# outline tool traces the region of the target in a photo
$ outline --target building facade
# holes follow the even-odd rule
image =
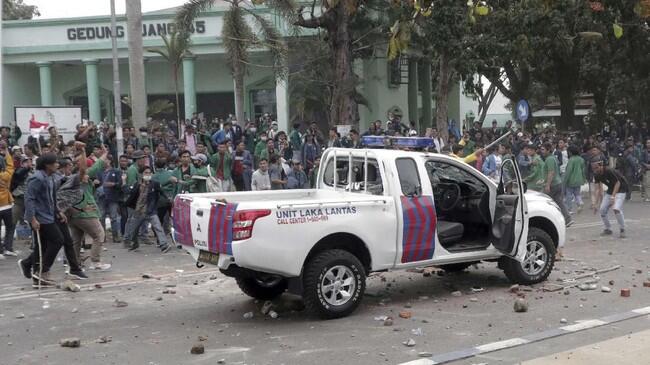
[[[112,121],[114,117],[110,27],[110,17],[106,16],[18,21],[2,22],[2,125],[10,125],[14,118],[14,106],[37,105],[51,106],[68,105],[80,105],[85,118],[92,121]],[[225,57],[221,36],[225,9],[217,7],[201,15],[195,22],[190,56],[184,59],[178,82],[179,86],[181,116],[189,117],[195,112],[201,112],[210,117],[223,117],[234,113],[234,85]],[[357,62],[355,68],[361,79],[360,90],[369,102],[368,107],[360,106],[360,128],[365,129],[370,121],[385,120],[389,110],[400,109],[405,120],[419,120],[412,117],[417,109],[422,116],[422,91],[408,91],[408,85],[390,82],[390,64],[383,56]],[[262,49],[252,51],[251,62],[245,80],[245,112],[248,119],[268,112],[276,116],[281,128],[287,130],[291,119],[289,113],[291,101],[287,82],[277,82],[272,72],[271,57]],[[170,65],[161,56],[145,51],[146,89],[148,103],[162,98],[175,103],[175,86]],[[164,47],[161,36],[174,28],[175,8],[143,14],[143,43],[146,50]],[[129,79],[126,16],[117,16],[117,30],[121,93],[124,98],[129,95]],[[450,117],[460,121],[471,111],[476,114],[476,105],[460,91],[457,84],[450,98]],[[258,9],[262,15],[276,24],[281,31],[286,31],[286,26],[281,19],[266,9]]]

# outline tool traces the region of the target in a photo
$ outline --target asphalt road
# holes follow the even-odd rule
[[[424,276],[416,272],[396,272],[373,275],[368,281],[368,294],[357,311],[349,318],[327,321],[315,319],[303,310],[299,298],[286,295],[275,301],[276,319],[260,314],[262,304],[243,295],[232,281],[211,268],[197,269],[189,256],[178,250],[162,255],[153,246],[145,246],[135,253],[128,252],[118,244],[108,243],[103,256],[114,264],[110,272],[90,273],[91,280],[80,282],[82,289],[78,294],[55,289],[38,291],[31,288],[31,282],[21,277],[14,259],[0,260],[0,364],[214,364],[222,360],[227,364],[397,364],[421,359],[420,352],[436,356],[509,339],[533,335],[561,327],[630,311],[650,305],[650,288],[643,288],[643,282],[650,279],[650,205],[641,203],[638,198],[624,206],[628,222],[628,239],[600,238],[601,222],[588,210],[577,217],[577,224],[569,229],[565,261],[558,262],[547,283],[559,283],[558,279],[573,277],[590,270],[622,265],[619,269],[599,275],[598,290],[584,291],[574,288],[567,291],[545,292],[542,284],[519,291],[529,303],[528,313],[515,313],[512,306],[518,294],[510,292],[510,284],[494,263],[484,263],[458,274]],[[460,360],[458,364],[498,363],[510,364],[649,329],[650,319],[644,316]],[[59,345],[61,338],[81,338],[80,348],[64,348]],[[205,354],[189,354],[195,343],[204,344]],[[375,317],[392,316],[395,324],[387,327]],[[58,262],[53,269],[56,278],[63,279],[64,268]],[[625,298],[618,294],[621,288],[631,288],[631,297]],[[398,318],[399,311],[411,311],[411,319]],[[611,293],[601,293],[601,285],[612,287]],[[115,300],[126,302],[126,307],[116,307]],[[416,343],[412,348],[404,345],[410,338]],[[153,279],[142,278],[143,273],[153,274]],[[253,318],[244,318],[247,312],[253,312]],[[485,289],[474,293],[472,287]],[[460,290],[461,296],[451,295]]]

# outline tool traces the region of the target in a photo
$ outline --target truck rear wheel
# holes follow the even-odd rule
[[[236,281],[240,289],[247,295],[253,298],[261,300],[270,300],[282,295],[287,288],[287,281],[281,277],[273,275],[261,275],[259,276],[236,277]]]
[[[345,250],[334,249],[319,253],[308,262],[304,270],[303,283],[304,290],[303,297],[306,307],[321,318],[330,319],[345,317],[354,311],[359,304],[365,291],[366,280],[365,269],[357,257]]]
[[[554,266],[556,249],[552,238],[542,229],[535,227],[530,227],[528,232],[527,243],[527,252],[523,262],[507,257],[502,257],[499,264],[510,281],[519,284],[527,285],[539,283],[546,280]]]

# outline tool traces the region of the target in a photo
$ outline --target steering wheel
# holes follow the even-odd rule
[[[439,199],[438,197],[439,204],[438,208],[443,211],[447,212],[453,210],[457,206],[461,199],[461,190],[458,184],[439,184]]]

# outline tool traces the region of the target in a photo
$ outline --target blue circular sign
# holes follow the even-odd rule
[[[517,103],[516,108],[516,115],[518,120],[523,123],[527,121],[527,120],[530,116],[530,110],[528,102],[524,99],[522,99]]]

